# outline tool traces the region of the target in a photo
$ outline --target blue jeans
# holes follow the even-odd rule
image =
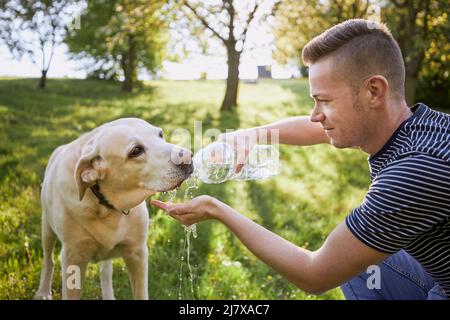
[[[346,299],[351,300],[448,300],[447,296],[437,283],[424,269],[416,260],[403,250],[401,250],[378,265],[380,278],[379,288],[368,289],[373,286],[369,286],[368,282],[372,283],[373,278],[367,281],[374,273],[368,273],[364,272],[342,285],[341,289]]]

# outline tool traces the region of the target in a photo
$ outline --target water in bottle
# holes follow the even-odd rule
[[[234,151],[227,143],[216,142],[208,145],[196,153],[193,158],[194,174],[196,177],[205,183],[212,184],[216,184],[221,183],[231,178],[235,173],[235,166]]]
[[[210,144],[196,153],[193,158],[194,171],[194,175],[205,183],[215,184],[234,179],[239,180],[259,180],[268,178],[278,174],[280,169],[279,154],[277,148],[271,145],[255,145],[251,150],[240,172],[236,173],[236,164],[237,155],[235,150],[228,144],[220,142],[216,142]]]
[[[280,167],[279,158],[279,154],[278,149],[271,145],[255,145],[250,152],[242,169],[234,178],[238,180],[260,180],[269,178],[278,174]]]

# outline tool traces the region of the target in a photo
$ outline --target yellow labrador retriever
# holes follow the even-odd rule
[[[103,299],[114,299],[112,283],[112,258],[123,257],[128,269],[135,299],[148,299],[148,251],[146,242],[149,219],[145,199],[158,191],[166,191],[176,188],[192,173],[191,152],[186,149],[167,143],[164,139],[161,129],[153,126],[141,119],[127,118],[107,123],[82,136],[71,143],[58,147],[53,153],[46,168],[41,197],[42,207],[42,228],[43,264],[39,289],[36,294],[36,298],[47,299],[51,298],[51,285],[53,270],[53,250],[57,238],[62,242],[61,258],[62,270],[62,299],[79,299],[86,268],[89,261],[103,261],[101,265],[101,286]]]

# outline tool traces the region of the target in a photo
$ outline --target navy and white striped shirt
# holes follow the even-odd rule
[[[346,224],[356,237],[369,246],[384,252],[392,254],[403,249],[418,261],[439,284],[449,298],[450,296],[450,115],[432,110],[422,103],[412,107],[413,115],[398,128],[384,147],[377,153],[369,158],[370,171],[372,183],[362,204],[353,210],[346,220]]]

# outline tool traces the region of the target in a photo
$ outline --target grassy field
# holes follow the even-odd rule
[[[262,81],[257,84],[243,84],[240,88],[240,105],[237,113],[219,114],[219,108],[224,89],[223,82],[150,82],[132,94],[121,93],[119,84],[86,80],[49,80],[47,91],[36,91],[36,79],[0,79],[0,299],[31,299],[38,286],[41,260],[40,225],[40,188],[46,163],[54,148],[75,139],[81,134],[107,121],[123,117],[140,117],[164,129],[167,140],[177,143],[170,133],[179,127],[194,131],[194,120],[202,120],[203,131],[212,128],[223,130],[249,127],[296,115],[308,114],[311,107],[307,82],[303,80]],[[193,191],[193,195],[208,194],[217,197],[272,231],[305,248],[317,249],[332,229],[362,200],[369,183],[366,155],[356,150],[338,150],[326,145],[309,147],[281,146],[282,174],[269,180],[256,182],[228,182],[218,185],[202,185]],[[190,259],[193,273],[194,295],[195,299],[343,299],[340,289],[332,290],[321,296],[311,296],[292,285],[258,260],[220,223],[208,221],[197,225],[198,237],[191,241]],[[185,235],[182,226],[160,211],[149,207],[153,223],[149,231],[149,293],[151,299],[178,299],[181,251]],[[114,286],[117,299],[128,299],[132,297],[129,281],[123,262],[117,259],[114,263]],[[90,264],[82,297],[86,299],[101,299],[99,282],[99,265]],[[182,273],[181,292],[183,299],[193,299],[186,265]],[[54,298],[60,299],[61,280],[58,254],[53,284]],[[182,185],[174,201],[181,201],[184,190]],[[152,197],[164,199],[163,194]]]

